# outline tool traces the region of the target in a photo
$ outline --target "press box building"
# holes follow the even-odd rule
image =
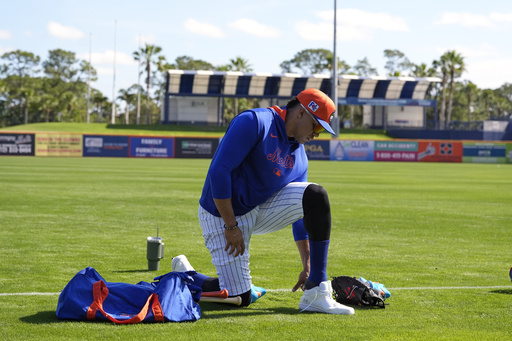
[[[258,98],[260,107],[286,104],[288,100],[307,88],[317,88],[329,95],[331,91],[331,75],[319,74],[314,75],[254,73],[203,71],[167,70],[164,101],[162,108],[161,119],[162,124],[189,124],[222,125],[223,98]],[[436,100],[427,98],[428,92],[433,83],[440,82],[440,78],[385,77],[375,76],[365,77],[349,75],[341,75],[338,79],[338,105],[363,105],[363,124],[369,128],[384,129],[389,127],[426,128],[426,107],[433,107],[436,113]]]

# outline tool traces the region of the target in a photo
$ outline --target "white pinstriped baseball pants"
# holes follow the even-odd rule
[[[252,235],[264,234],[278,231],[290,225],[304,216],[302,202],[303,195],[306,187],[313,183],[305,182],[292,182],[272,195],[266,202],[258,206],[243,216],[237,216],[236,219],[244,237],[245,249],[245,254],[234,257],[224,250],[226,243],[224,232],[224,221],[219,217],[214,216],[205,210],[199,205],[198,215],[206,245],[212,257],[212,262],[216,268],[221,290],[226,288],[231,296],[239,295],[251,290],[251,279],[249,267],[249,244]]]

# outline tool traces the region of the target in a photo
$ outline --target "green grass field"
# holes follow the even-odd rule
[[[354,316],[337,316],[298,312],[300,293],[290,293],[302,267],[290,228],[272,234],[252,237],[251,245],[251,267],[254,284],[270,289],[267,295],[249,307],[240,309],[216,304],[202,304],[202,319],[193,323],[144,324],[127,326],[102,323],[59,321],[55,315],[58,293],[79,270],[91,265],[108,281],[129,282],[148,281],[171,270],[171,256],[185,254],[197,270],[211,276],[215,274],[197,222],[197,203],[210,160],[110,158],[56,158],[0,157],[0,339],[6,340],[265,340],[510,340],[512,329],[512,285],[508,274],[512,261],[512,169],[510,165],[353,162],[310,161],[310,179],[325,186],[330,196],[333,218],[328,274],[358,276],[384,283],[392,293],[387,309],[357,309]],[[165,243],[165,256],[157,272],[147,272],[146,238],[156,233],[157,225]]]

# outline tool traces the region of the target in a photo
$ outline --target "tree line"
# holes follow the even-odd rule
[[[109,120],[113,107],[117,114],[116,123],[131,124],[155,124],[159,122],[160,107],[164,93],[165,72],[170,69],[193,70],[236,71],[249,72],[253,71],[249,61],[238,56],[223,65],[216,65],[188,56],[180,56],[173,62],[168,62],[159,46],[147,44],[133,52],[133,59],[140,63],[139,81],[126,89],[120,89],[113,104],[104,94],[89,85],[97,79],[97,72],[88,61],[78,59],[74,52],[58,49],[50,50],[47,59],[42,61],[40,57],[30,52],[18,50],[5,53],[0,57],[0,126],[6,126],[39,122],[101,122]],[[386,76],[439,77],[442,81],[433,85],[429,92],[429,97],[437,99],[440,128],[448,128],[456,122],[472,122],[490,119],[508,119],[512,112],[512,83],[506,83],[496,89],[482,89],[472,82],[461,79],[467,67],[463,56],[454,50],[448,51],[429,64],[424,63],[414,64],[400,50],[384,50]],[[306,49],[296,53],[290,60],[283,61],[280,65],[282,72],[300,73],[305,75],[331,73],[333,53],[325,49]],[[338,59],[338,73],[365,76],[378,75],[377,69],[371,65],[367,58],[362,58],[352,65]],[[225,99],[224,119],[226,123],[239,112],[258,105],[258,101],[250,98],[234,99]],[[340,120],[349,120],[354,128],[362,125],[362,108],[356,106],[340,107]],[[427,112],[427,120],[433,120],[435,113],[430,108]]]

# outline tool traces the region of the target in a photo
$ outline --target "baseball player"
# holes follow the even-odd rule
[[[319,136],[320,131],[326,130],[335,135],[329,123],[335,111],[335,105],[327,95],[317,89],[305,89],[281,108],[277,106],[247,110],[233,119],[214,156],[208,171],[200,200],[198,215],[205,242],[217,271],[218,279],[199,274],[195,275],[204,291],[228,290],[230,296],[241,296],[243,306],[248,306],[264,293],[264,289],[252,286],[249,265],[249,244],[252,236],[280,230],[292,224],[294,237],[304,267],[292,291],[304,290],[299,306],[300,310],[336,314],[354,314],[354,309],[338,303],[332,298],[332,289],[327,278],[326,269],[331,226],[330,204],[326,190],[319,185],[307,181],[308,159],[303,145]],[[194,270],[184,255],[173,258],[173,271]]]

